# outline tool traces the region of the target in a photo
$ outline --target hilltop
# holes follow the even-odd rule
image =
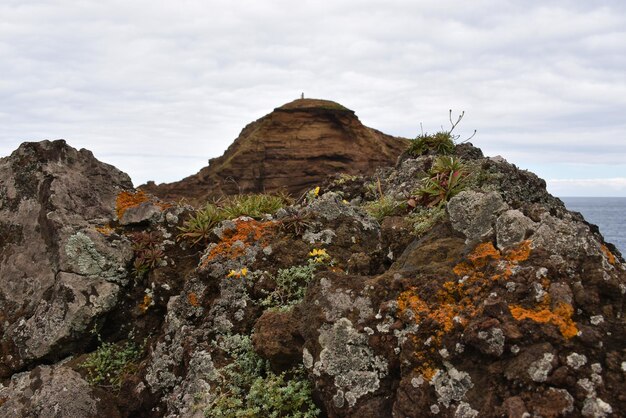
[[[407,140],[390,136],[363,125],[353,111],[335,102],[315,99],[298,99],[275,109],[269,114],[247,125],[221,157],[210,160],[209,165],[197,173],[177,182],[157,185],[152,182],[140,187],[146,191],[162,198],[173,200],[184,198],[195,203],[206,201],[211,196],[283,191],[294,195],[298,195],[315,186],[328,175],[344,173],[349,175],[371,173],[377,168],[394,164],[397,158],[407,145]]]

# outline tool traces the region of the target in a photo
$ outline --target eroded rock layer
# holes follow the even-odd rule
[[[354,112],[334,102],[314,99],[300,99],[275,109],[271,113],[245,127],[239,136],[221,157],[211,160],[208,166],[196,174],[174,183],[157,185],[150,183],[141,188],[162,198],[175,200],[186,198],[192,202],[205,201],[208,196],[225,194],[230,195],[242,192],[266,192],[285,191],[297,195],[319,184],[326,176],[338,173],[357,174],[371,174],[376,168],[394,164],[397,158],[406,147],[407,143],[405,139],[393,137],[362,125]]]

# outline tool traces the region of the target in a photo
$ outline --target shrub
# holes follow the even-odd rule
[[[221,208],[223,219],[233,219],[243,215],[258,219],[262,218],[266,214],[273,214],[289,202],[287,197],[283,196],[266,194],[252,194],[250,195],[240,195],[227,198]]]
[[[312,390],[310,382],[306,379],[302,366],[280,374],[276,374],[271,371],[267,362],[262,359],[254,352],[250,337],[242,335],[225,336],[218,346],[234,360],[219,370],[222,384],[216,386],[216,395],[206,408],[204,412],[206,417],[217,418],[262,417],[276,418],[283,417],[312,418],[319,416],[320,412],[313,402],[311,394]]]
[[[454,135],[453,132],[457,125],[460,123],[464,116],[464,111],[460,113],[455,123],[452,119],[452,111],[450,108],[449,113],[449,119],[451,126],[450,131],[443,131],[443,130],[431,135],[423,132],[414,139],[411,142],[407,150],[407,153],[412,156],[417,157],[429,153],[440,155],[449,155],[453,153],[457,142],[459,138],[459,135]],[[469,141],[476,133],[475,129],[474,133],[468,138],[461,142],[461,143]]]
[[[121,344],[108,343],[102,341],[100,335],[96,334],[101,345],[94,352],[90,353],[80,367],[85,369],[87,373],[87,379],[90,384],[95,385],[112,388],[116,390],[120,389],[125,378],[136,370],[136,363],[139,359],[143,349],[131,341]]]
[[[209,202],[204,208],[195,211],[193,215],[183,223],[183,226],[178,229],[182,231],[178,236],[178,239],[184,239],[190,241],[192,245],[196,245],[200,243],[205,243],[208,241],[211,231],[219,222],[223,220],[222,215],[217,205]]]
[[[440,155],[448,155],[454,153],[455,146],[451,132],[440,131],[432,135],[426,134],[421,134],[412,140],[407,151],[409,155],[416,157],[420,156],[432,151],[434,153]]]
[[[380,222],[384,217],[395,215],[407,209],[406,202],[402,201],[398,201],[388,196],[383,195],[376,200],[369,202],[365,203],[364,207],[365,211],[369,213],[373,217]]]
[[[318,263],[312,259],[306,265],[300,266],[294,266],[287,269],[279,269],[274,279],[276,287],[266,298],[261,301],[261,305],[268,308],[288,309],[301,301],[305,295],[306,288],[313,277]]]
[[[440,156],[435,161],[429,173],[429,176],[423,179],[420,187],[416,192],[416,199],[417,203],[430,207],[437,206],[443,206],[449,199],[465,189],[468,182],[469,172],[465,164],[458,158],[450,156]]]

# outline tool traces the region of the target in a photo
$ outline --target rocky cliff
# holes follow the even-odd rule
[[[193,203],[204,203],[209,196],[230,195],[239,193],[284,191],[298,195],[312,187],[329,175],[338,173],[355,174],[371,174],[376,168],[394,164],[398,156],[407,147],[407,140],[390,136],[364,126],[352,111],[332,101],[309,99],[299,99],[277,108],[269,114],[245,127],[239,136],[221,157],[211,160],[208,165],[196,174],[174,183],[157,185],[152,183],[142,186],[144,190],[165,199],[177,200],[184,198]]]
[[[296,202],[284,202],[266,215],[250,212],[251,218],[224,206],[197,211],[188,206],[165,203],[145,192],[133,190],[126,175],[61,141],[24,144],[0,163],[0,376],[0,417],[267,417],[271,416],[330,417],[617,417],[626,415],[626,330],[624,316],[626,269],[622,256],[580,214],[567,211],[560,200],[547,194],[543,180],[498,158],[487,158],[469,143],[454,148],[451,176],[441,176],[442,158],[434,153],[402,157],[396,167],[379,169],[372,177],[338,175]],[[440,202],[419,191],[434,181],[445,187],[461,179],[462,185]]]

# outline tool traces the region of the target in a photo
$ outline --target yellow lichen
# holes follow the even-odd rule
[[[197,296],[194,292],[190,292],[187,296],[190,304],[195,307],[198,307],[200,304],[198,300]]]
[[[576,324],[572,319],[572,317],[574,310],[570,304],[565,303],[561,303],[551,310],[544,307],[540,307],[535,310],[526,309],[518,305],[513,305],[508,308],[515,319],[519,321],[526,319],[529,319],[535,322],[552,324],[558,327],[562,335],[568,339],[577,335],[578,331]]]
[[[95,230],[100,233],[106,236],[107,236],[111,235],[114,231],[114,229],[107,225],[99,227],[95,227]]]
[[[204,266],[210,261],[220,255],[232,259],[236,258],[244,254],[247,247],[260,240],[264,239],[275,226],[274,222],[261,222],[254,220],[240,220],[235,222],[235,229],[226,231],[223,238],[216,246],[211,249],[204,262]]]
[[[614,266],[616,262],[616,258],[604,244],[602,246],[601,244],[601,249],[607,258],[609,263]]]
[[[118,219],[121,219],[126,210],[130,208],[135,207],[149,200],[149,196],[142,190],[138,190],[138,191],[134,193],[129,191],[124,191],[118,194],[116,201],[116,211]]]
[[[153,301],[152,297],[150,295],[146,294],[143,299],[142,303],[139,305],[139,309],[144,313],[148,310],[151,305],[152,305]]]

